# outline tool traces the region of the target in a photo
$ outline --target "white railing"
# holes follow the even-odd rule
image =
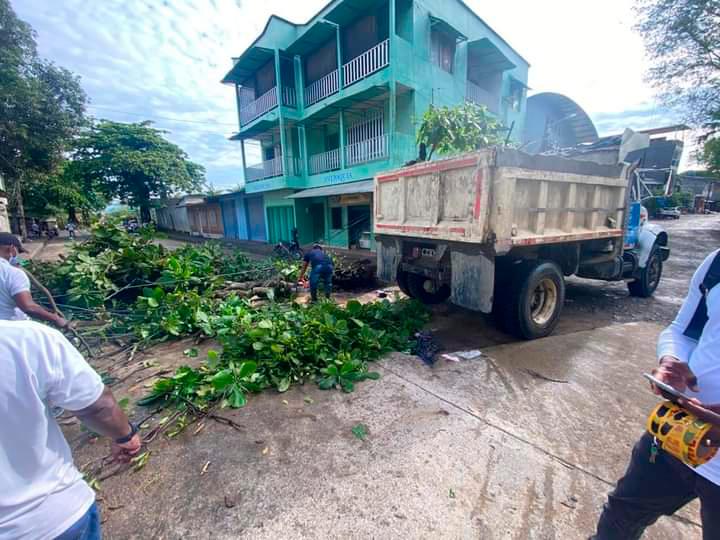
[[[245,169],[245,178],[247,182],[251,182],[285,175],[282,155],[262,163],[250,166]],[[287,176],[296,176],[300,175],[301,168],[300,159],[290,157],[288,159]]]
[[[335,93],[339,90],[339,74],[338,70],[334,70],[326,75],[307,86],[304,91],[305,106],[309,106]]]
[[[351,166],[370,161],[385,158],[389,155],[389,140],[388,133],[380,136],[365,140],[360,141],[354,144],[349,145],[345,148],[346,156],[346,166]]]
[[[262,162],[258,164],[247,167],[245,173],[246,181],[250,182],[263,179],[270,178],[283,175],[283,163],[282,156],[275,157],[276,158]]]
[[[297,107],[297,102],[295,88],[291,87],[284,86],[282,89],[282,102],[284,106],[295,108]]]
[[[241,124],[247,124],[277,106],[277,97],[276,88],[274,87],[261,96],[243,107],[240,111]]]
[[[497,100],[491,93],[481,87],[470,81],[467,81],[466,100],[474,103],[478,105],[485,105],[490,112],[497,114],[498,111]]]
[[[334,149],[322,153],[313,155],[309,157],[309,174],[316,174],[333,170],[336,170],[340,168],[340,149]]]
[[[385,40],[351,60],[343,66],[343,82],[344,86],[348,86],[389,65],[389,40]]]

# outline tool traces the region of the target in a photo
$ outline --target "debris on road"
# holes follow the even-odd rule
[[[365,440],[369,433],[368,427],[364,423],[359,423],[353,427],[351,431],[355,437],[361,440]]]

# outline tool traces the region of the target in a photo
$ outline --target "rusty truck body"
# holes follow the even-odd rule
[[[380,279],[396,282],[405,293],[428,304],[448,300],[467,309],[496,314],[503,328],[528,340],[549,334],[555,326],[565,297],[565,275],[612,281],[627,280],[631,295],[651,296],[660,281],[663,261],[668,258],[667,234],[656,226],[641,222],[641,208],[630,164],[611,165],[552,156],[532,155],[512,149],[491,148],[444,160],[428,162],[380,174],[375,179],[374,223]]]

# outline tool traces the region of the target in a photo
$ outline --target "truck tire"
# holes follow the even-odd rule
[[[407,274],[407,282],[411,297],[416,298],[426,305],[433,305],[441,303],[448,299],[451,293],[450,287],[446,285],[442,285],[438,287],[435,281],[418,274]]]
[[[399,270],[398,269],[396,279],[398,286],[403,293],[407,296],[413,298],[414,297],[410,290],[408,283],[408,279],[409,273]]]
[[[503,328],[521,338],[529,340],[547,336],[552,332],[557,324],[564,303],[565,293],[565,283],[561,269],[556,263],[549,261],[538,261],[530,263],[524,263],[515,267],[513,278],[503,302]]]
[[[659,284],[662,274],[663,265],[660,251],[655,244],[649,256],[645,267],[640,270],[640,276],[627,284],[630,295],[636,297],[647,298],[653,295]]]

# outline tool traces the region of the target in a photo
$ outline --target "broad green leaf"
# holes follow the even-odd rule
[[[273,324],[270,320],[266,319],[263,319],[258,323],[258,327],[264,329],[271,329],[273,328]]]
[[[253,361],[248,361],[241,363],[237,373],[238,378],[243,379],[248,377],[256,371],[257,367],[257,363]]]
[[[232,408],[240,408],[246,405],[247,401],[244,393],[241,389],[236,386],[234,386],[229,395],[228,400],[229,406]]]
[[[228,387],[234,380],[233,374],[228,368],[217,373],[211,378],[211,382],[213,386],[216,390],[221,391]]]
[[[260,341],[254,341],[252,345],[253,349],[257,351],[260,351],[264,349],[264,343]]]
[[[282,392],[286,392],[289,388],[291,383],[290,379],[286,377],[280,380],[277,385],[277,390],[282,393]]]

